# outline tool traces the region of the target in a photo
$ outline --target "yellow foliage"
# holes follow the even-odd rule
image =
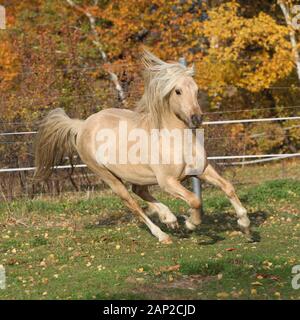
[[[198,80],[202,87],[208,89],[212,93],[217,93],[222,94],[225,86],[232,85],[249,90],[249,91],[256,92],[268,87],[273,83],[289,75],[294,67],[291,47],[288,38],[288,28],[279,24],[270,16],[263,12],[252,18],[246,18],[239,15],[240,5],[234,1],[222,5],[214,9],[209,12],[210,19],[204,22],[202,33],[210,42],[208,54],[197,66],[202,71],[198,73]]]

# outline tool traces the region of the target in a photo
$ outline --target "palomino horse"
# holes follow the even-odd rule
[[[117,195],[121,197],[127,207],[147,225],[153,235],[157,237],[161,243],[171,243],[171,238],[150,220],[149,216],[156,213],[161,222],[172,228],[178,227],[177,218],[168,208],[153,197],[149,192],[148,187],[157,184],[165,191],[177,198],[183,199],[190,207],[190,215],[185,222],[187,228],[193,230],[201,223],[200,208],[200,199],[192,192],[186,189],[181,183],[188,175],[185,170],[187,166],[187,162],[166,164],[138,163],[102,163],[97,152],[99,144],[98,132],[107,129],[114,133],[118,141],[122,138],[118,128],[120,121],[126,122],[128,131],[138,128],[148,132],[154,129],[182,130],[198,128],[201,124],[203,114],[197,98],[198,88],[193,78],[194,71],[193,67],[186,67],[176,63],[167,63],[145,50],[143,57],[145,86],[144,93],[135,110],[119,109],[113,108],[104,110],[92,115],[86,121],[70,119],[62,109],[54,109],[42,122],[37,136],[35,154],[36,168],[35,177],[41,179],[47,179],[54,168],[67,156],[72,157],[73,152],[77,151],[83,162],[107,184]],[[215,185],[223,190],[235,209],[238,220],[238,224],[245,233],[249,235],[250,222],[246,210],[242,205],[231,183],[222,178],[211,165],[207,163],[205,150],[201,148],[202,166],[198,168],[197,177]],[[126,188],[123,181],[130,182],[134,193],[147,202],[148,208],[144,211]],[[193,149],[198,148],[199,144],[194,144]],[[161,137],[156,144],[161,145]],[[177,152],[171,148],[171,154]],[[159,149],[160,154],[165,151]]]

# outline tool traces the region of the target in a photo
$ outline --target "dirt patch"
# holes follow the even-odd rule
[[[196,290],[201,289],[204,283],[215,280],[217,280],[217,276],[208,276],[196,275],[192,275],[186,276],[188,275],[183,275],[183,276],[170,282],[163,282],[156,285],[157,288],[162,289],[168,289],[170,288],[181,289]]]
[[[150,285],[142,282],[140,279],[135,280],[132,276],[127,282],[132,284],[135,283],[139,283],[139,286],[134,289],[134,294],[139,294],[146,298],[151,299],[160,299],[164,300],[171,299],[182,299],[182,290],[186,291],[185,298],[188,299],[192,298],[192,296],[195,297],[195,291],[201,292],[206,283],[213,281],[215,281],[219,278],[216,276],[190,275],[182,275],[170,280],[164,280],[158,283],[154,283]],[[189,292],[191,293],[191,297],[189,297]]]

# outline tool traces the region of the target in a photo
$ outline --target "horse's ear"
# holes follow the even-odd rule
[[[141,60],[144,66],[148,69],[156,65],[162,65],[166,63],[157,57],[152,53],[145,47],[143,47],[143,52]]]
[[[192,74],[195,75],[196,71],[196,68],[194,62],[189,68]]]

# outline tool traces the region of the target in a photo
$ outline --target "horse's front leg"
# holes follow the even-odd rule
[[[239,199],[232,184],[228,181],[219,175],[215,169],[209,164],[203,173],[199,178],[204,180],[212,184],[221,188],[229,199],[233,206],[236,212],[238,219],[238,224],[242,230],[248,235],[250,234],[250,221],[247,214],[247,210],[244,208]]]
[[[201,224],[201,219],[200,210],[201,204],[200,200],[197,195],[185,188],[176,178],[172,177],[168,177],[158,181],[161,188],[175,197],[184,200],[190,207],[190,216],[185,220],[186,227],[190,230],[194,230],[197,226]]]

